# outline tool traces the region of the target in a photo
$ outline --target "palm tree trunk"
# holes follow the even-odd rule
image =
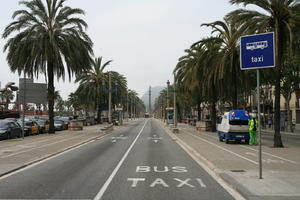
[[[238,97],[237,90],[237,76],[236,72],[237,74],[236,69],[234,63],[234,56],[232,53],[231,58],[231,67],[232,71],[233,85],[233,94],[232,99],[233,109],[237,109],[238,108],[237,95]]]
[[[201,103],[202,102],[198,101],[197,107],[198,113],[197,111],[198,116],[197,117],[199,122],[201,119]]]
[[[212,132],[216,132],[216,103],[217,99],[216,94],[216,89],[214,83],[212,86],[212,104],[211,102],[212,110],[211,116],[212,124]]]
[[[48,110],[49,116],[49,121],[50,125],[49,129],[49,133],[55,133],[54,122],[54,90],[55,92],[54,83],[54,79],[53,64],[50,62],[48,62],[47,70],[48,76],[48,106],[49,112]]]
[[[275,127],[274,140],[274,147],[283,147],[283,144],[281,139],[280,128],[280,87],[281,75],[281,71],[282,51],[281,51],[283,46],[282,44],[282,40],[281,36],[282,36],[280,28],[278,21],[278,19],[276,19],[276,23],[275,28],[276,32],[275,36],[276,40],[276,66],[277,64],[275,71],[276,69],[275,88],[275,110],[274,114],[275,114],[274,118],[275,122],[274,123]]]

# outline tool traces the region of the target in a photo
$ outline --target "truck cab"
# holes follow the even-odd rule
[[[250,139],[249,133],[248,122],[250,119],[249,113],[245,110],[231,110],[231,111],[224,113],[223,118],[222,116],[221,124],[218,124],[217,129],[219,138],[219,142],[220,140],[222,142],[224,139],[228,145],[229,141],[234,141],[241,142],[242,140],[246,142],[244,143],[249,143],[249,139]]]

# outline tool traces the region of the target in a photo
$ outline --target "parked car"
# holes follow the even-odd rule
[[[0,120],[0,139],[9,139],[22,136],[21,135],[22,131],[19,125],[15,122],[8,120]]]
[[[49,132],[49,126],[50,128],[49,121],[47,120],[36,120],[35,122],[39,125],[40,129],[40,133],[45,133]]]
[[[25,128],[31,130],[26,132],[28,132],[28,135],[38,135],[40,132],[40,126],[34,121],[30,119],[26,119],[24,122],[24,130],[25,132]],[[18,122],[22,128],[22,120],[18,120]]]
[[[233,110],[228,112],[227,112],[223,115],[221,124],[218,124],[217,131],[218,129],[219,141],[223,142],[224,138],[227,144],[228,142],[232,140],[240,142],[244,139],[245,143],[249,143],[250,136],[249,135],[248,121],[250,118],[249,113],[245,110]]]
[[[64,122],[64,129],[68,129],[68,127],[70,119],[69,117],[60,117],[56,119],[59,120],[60,120]]]
[[[32,134],[37,135],[39,134],[41,129],[39,125],[34,121],[30,120],[28,120],[27,122],[26,120],[26,125],[31,126],[31,128]]]
[[[56,131],[60,131],[65,130],[65,125],[64,121],[60,120],[55,120],[54,122],[54,126]]]
[[[28,136],[32,134],[32,127],[30,125],[26,125],[26,121],[24,121],[24,136]],[[22,119],[18,119],[17,122],[18,124],[21,128],[22,131],[23,122],[22,124]]]

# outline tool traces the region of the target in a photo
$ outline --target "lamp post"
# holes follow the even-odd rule
[[[112,96],[111,91],[112,93],[111,89],[112,91],[111,78],[111,74],[109,71],[109,106],[108,117],[108,121],[110,125],[112,121],[112,109],[111,105],[112,101]]]
[[[174,72],[174,87],[173,85],[174,89],[174,110],[173,114],[174,114],[173,118],[174,122],[174,127],[177,128],[177,116],[176,101],[176,76]]]
[[[126,98],[127,100],[126,99],[127,106],[126,104],[127,109],[126,107],[127,115],[126,113],[127,117],[126,115],[127,119],[127,123],[129,119],[129,104],[128,93],[128,89],[126,90],[127,92]]]
[[[171,81],[167,80],[167,108],[169,108],[169,88],[170,82]]]
[[[167,107],[165,112],[166,114],[166,119],[167,119],[166,123],[168,124],[168,116],[169,118],[168,114],[169,114],[168,110],[170,105],[169,104],[169,88],[170,82],[168,79],[166,83],[167,83]]]

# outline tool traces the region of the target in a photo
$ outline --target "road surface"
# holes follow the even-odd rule
[[[92,142],[16,173],[8,177],[0,179],[0,199],[98,199],[111,200],[115,199],[130,200],[155,200],[168,200],[185,199],[189,200],[198,199],[212,199],[216,200],[233,199],[231,195],[190,157],[164,130],[160,124],[155,119],[143,119],[119,129],[108,135],[98,140]]]

